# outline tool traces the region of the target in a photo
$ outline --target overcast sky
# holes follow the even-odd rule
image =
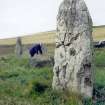
[[[5,38],[12,37],[29,34],[34,33],[48,31],[57,29],[56,28],[56,17],[58,10],[59,4],[60,4],[62,0],[0,0],[0,38]],[[94,25],[105,25],[105,0],[85,0],[88,7],[94,23]]]

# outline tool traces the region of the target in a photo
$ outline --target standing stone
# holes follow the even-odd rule
[[[17,57],[21,57],[22,53],[23,53],[22,48],[22,42],[20,37],[18,37],[16,42],[16,46],[15,51]]]
[[[92,40],[93,42],[92,35],[92,20],[90,16],[89,12],[84,1],[82,0],[64,0],[61,4],[59,10],[59,12],[57,18],[57,31],[56,44],[55,55],[54,60],[55,58],[55,63],[53,71],[54,72],[53,81],[52,85],[53,89],[60,90],[78,93],[83,95],[84,96],[88,97],[92,97],[93,83],[93,65],[92,61],[93,51],[93,47]]]

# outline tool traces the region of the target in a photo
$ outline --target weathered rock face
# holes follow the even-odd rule
[[[47,67],[53,67],[54,63],[53,64],[54,60],[51,56],[50,58],[44,55],[39,55],[35,56],[35,57],[30,59],[30,66],[37,68],[36,67],[38,68]]]
[[[60,6],[60,7],[57,19],[57,34],[56,41],[55,58],[55,63],[53,71],[54,73],[52,87],[53,85],[53,89],[60,90],[66,90],[82,94],[85,96],[90,97],[92,97],[93,83],[93,69],[92,58],[93,54],[92,35],[92,20],[90,16],[89,12],[84,1],[82,0],[64,0]]]
[[[15,51],[17,57],[20,57],[21,56],[23,51],[22,50],[22,44],[21,39],[22,38],[18,37],[16,42],[16,46]]]

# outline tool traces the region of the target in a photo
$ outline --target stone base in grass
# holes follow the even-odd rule
[[[39,57],[39,55],[33,58],[30,58],[30,62],[29,62],[32,67],[36,67],[40,68],[45,67],[53,67],[54,63],[54,61],[53,57],[44,57],[40,55]]]

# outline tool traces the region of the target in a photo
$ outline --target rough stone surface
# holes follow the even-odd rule
[[[20,57],[22,54],[23,53],[22,48],[22,42],[20,37],[18,37],[16,42],[16,46],[15,51],[17,57]]]
[[[36,68],[37,66],[37,68],[48,67],[53,67],[54,66],[54,62],[53,64],[54,61],[53,58],[47,58],[46,56],[46,58],[42,56],[38,55],[40,56],[35,57],[30,59],[30,64],[31,66]]]
[[[93,53],[93,47],[92,40],[93,42],[92,35],[92,20],[90,16],[89,12],[84,1],[82,0],[64,0],[61,4],[59,10],[59,12],[57,18],[57,31],[56,44],[55,55],[54,60],[55,58],[55,63],[53,71],[54,73],[52,87],[53,85],[53,89],[66,91],[64,90],[66,90],[74,92],[79,93],[87,97],[92,97],[93,83],[93,65],[92,61]]]

